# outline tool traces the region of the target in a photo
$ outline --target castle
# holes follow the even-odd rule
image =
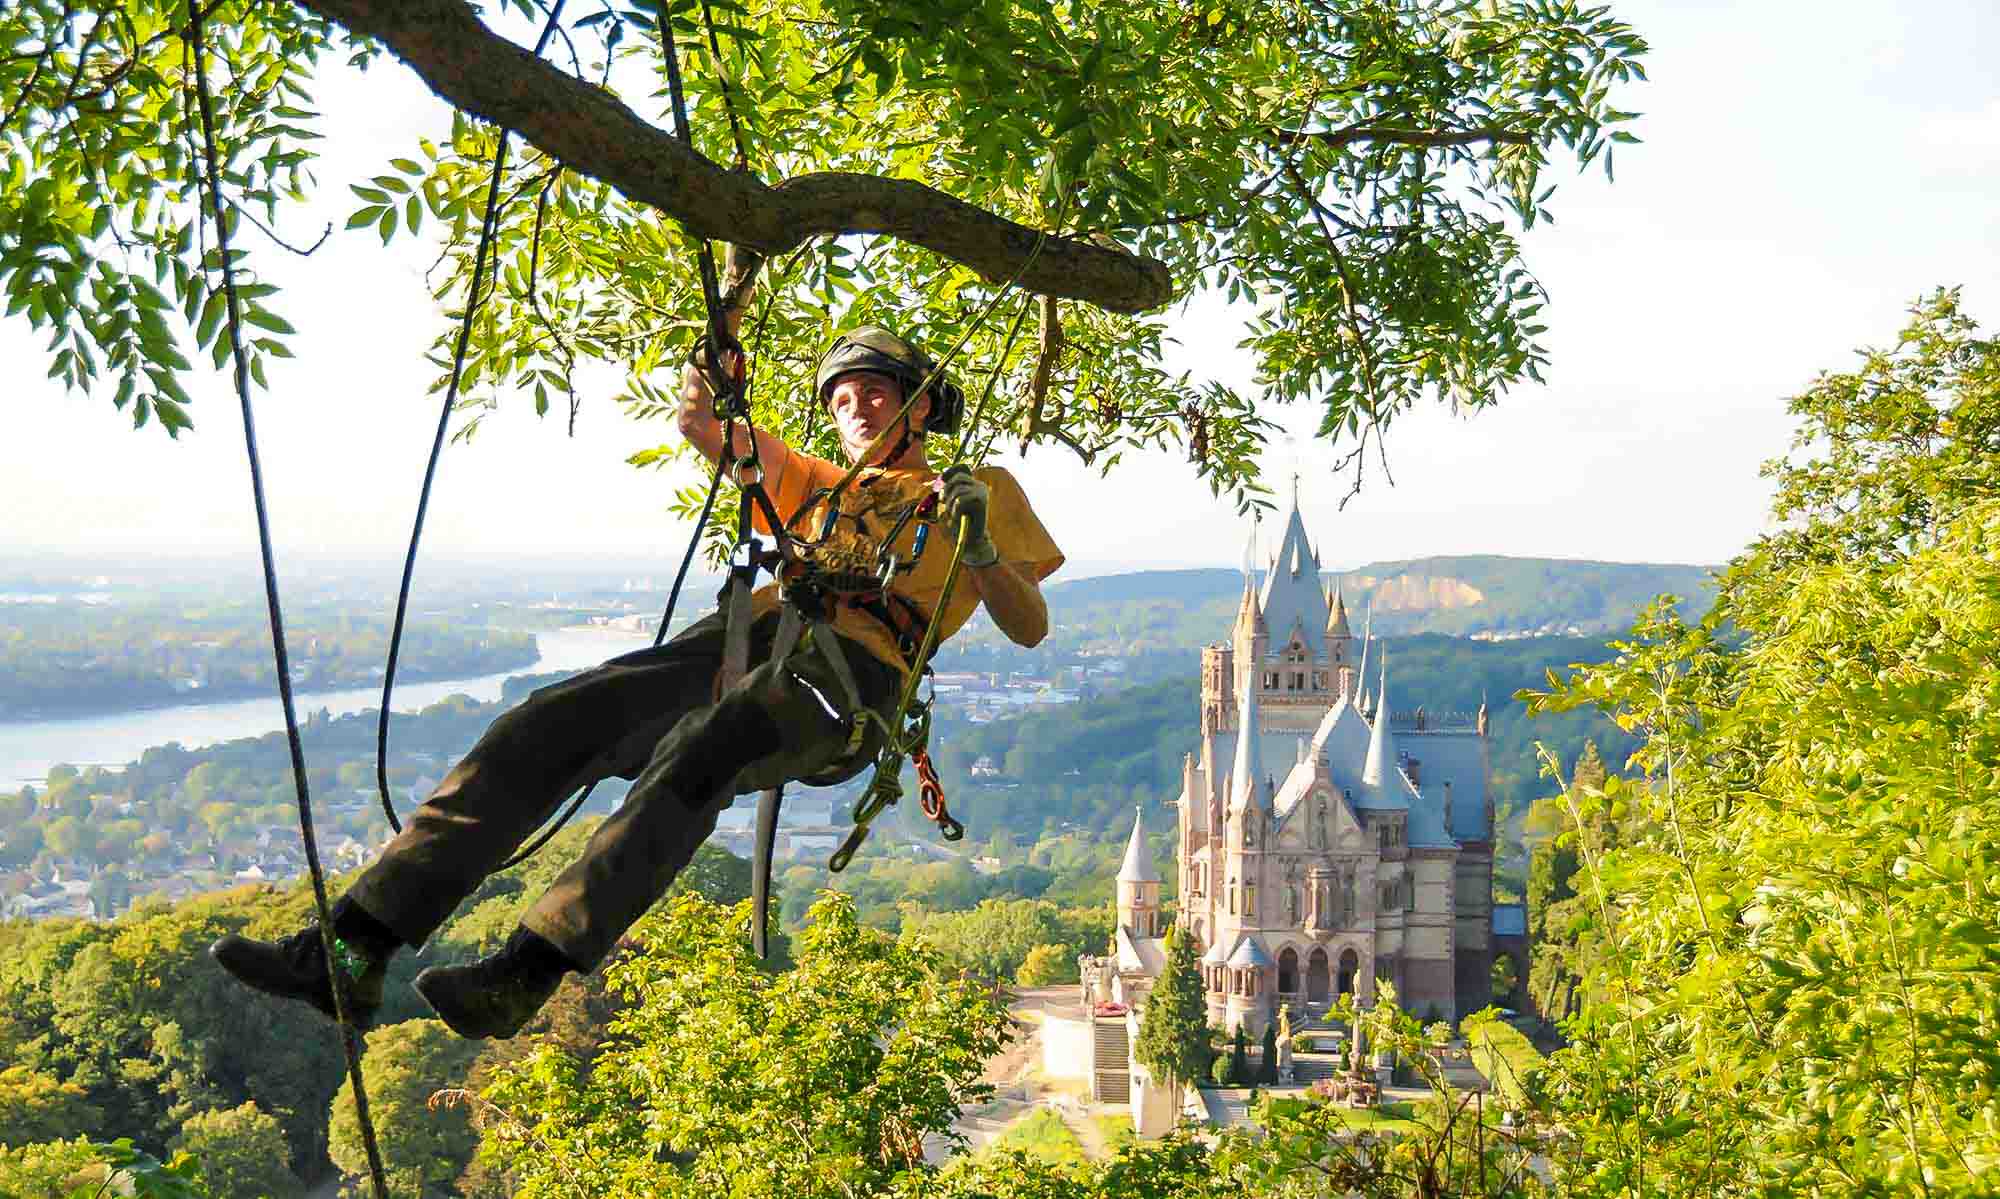
[[[1258,1036],[1284,1003],[1296,1017],[1320,1013],[1342,992],[1372,1004],[1379,979],[1393,980],[1399,1005],[1411,1013],[1455,1019],[1489,1004],[1494,954],[1511,948],[1518,911],[1496,913],[1492,898],[1493,808],[1488,789],[1487,712],[1449,721],[1394,707],[1387,652],[1353,633],[1342,595],[1327,592],[1295,502],[1260,589],[1248,578],[1229,640],[1203,648],[1200,744],[1186,756],[1178,811],[1179,923],[1200,949],[1211,1022]],[[1135,823],[1117,883],[1118,919],[1114,955],[1085,962],[1085,999],[1137,1006],[1164,964],[1160,882],[1144,842],[1143,815]]]

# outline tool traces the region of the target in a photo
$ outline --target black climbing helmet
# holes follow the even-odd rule
[[[964,392],[940,371],[932,358],[911,343],[877,326],[861,326],[839,335],[821,358],[816,373],[816,397],[825,404],[834,381],[842,374],[861,370],[889,375],[902,385],[906,399],[935,374],[929,388],[932,404],[923,432],[956,435],[964,413]]]

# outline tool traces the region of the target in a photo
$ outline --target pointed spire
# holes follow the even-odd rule
[[[1241,702],[1234,761],[1230,777],[1229,803],[1233,807],[1244,806],[1266,776],[1261,757],[1260,717],[1257,688],[1255,679],[1244,690]]]
[[[1348,616],[1344,601],[1344,589],[1337,584],[1331,606],[1331,614],[1326,632],[1329,637],[1347,638],[1352,636],[1348,620]]]
[[[1356,674],[1357,694],[1355,701],[1358,710],[1366,708],[1367,692],[1366,682],[1369,652],[1372,644],[1372,603],[1364,617],[1363,649],[1359,666]]]
[[[1145,846],[1143,826],[1143,806],[1135,810],[1135,820],[1121,868],[1116,881],[1120,883],[1158,883],[1160,879]]]
[[[1253,633],[1265,630],[1266,624],[1262,608],[1251,575],[1246,572],[1244,580],[1244,590],[1239,605],[1236,621],[1236,629]]]
[[[1394,771],[1398,769],[1392,737],[1389,730],[1390,709],[1386,694],[1386,648],[1382,655],[1381,673],[1376,709],[1373,716],[1370,742],[1362,776],[1363,785],[1380,790],[1390,786]]]

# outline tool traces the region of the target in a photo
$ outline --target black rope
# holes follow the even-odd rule
[[[402,831],[391,797],[386,772],[392,698],[415,566],[431,493],[451,417],[457,402],[472,327],[483,301],[479,290],[498,224],[499,197],[512,130],[502,128],[495,153],[470,284],[458,334],[452,368],[420,490],[419,500],[401,577],[387,660],[377,731],[377,777],[379,802],[392,831]],[[555,32],[566,0],[555,0],[534,52],[539,57]]]
[[[214,126],[213,103],[206,76],[202,16],[198,0],[189,0],[189,44],[193,59],[203,137],[209,207],[215,222],[235,380],[245,439],[276,672],[294,780],[303,849],[310,872],[321,940],[359,1126],[376,1199],[388,1199],[389,1192],[379,1147],[369,1112],[360,1062],[357,1028],[347,1007],[343,971],[335,951],[330,905],[315,835],[302,744],[295,711],[275,564],[249,388],[249,368],[242,342],[240,298],[236,289]]]
[[[732,90],[727,72],[724,68],[710,0],[702,0],[702,12],[713,63],[719,85],[722,102],[730,125],[736,157],[734,166],[739,170],[748,170],[749,161],[745,139],[732,98]]]

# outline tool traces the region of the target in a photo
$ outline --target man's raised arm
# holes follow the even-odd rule
[[[690,364],[683,368],[681,402],[676,423],[686,441],[713,464],[724,451],[724,423],[714,418],[713,395],[702,372]],[[730,247],[728,278],[723,288],[725,302],[724,323],[730,338],[738,337],[763,258],[738,247]],[[767,475],[777,474],[789,466],[793,451],[781,439],[762,430],[755,431],[757,455]],[[738,456],[748,448],[739,429],[730,451]],[[723,370],[735,371],[735,354],[721,354]]]

